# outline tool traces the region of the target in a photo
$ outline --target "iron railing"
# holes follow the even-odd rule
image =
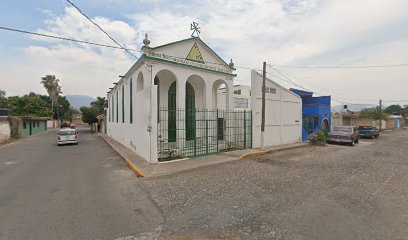
[[[177,109],[159,108],[158,135],[158,155],[159,161],[163,161],[186,157],[193,157],[231,150],[252,148],[252,111],[230,110],[223,110],[217,109],[213,110],[203,109],[190,109],[192,110]]]

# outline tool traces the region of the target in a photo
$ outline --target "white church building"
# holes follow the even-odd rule
[[[143,158],[151,163],[155,163],[179,158],[192,157],[230,150],[252,148],[254,141],[258,146],[258,141],[253,139],[254,125],[258,127],[259,123],[253,123],[253,115],[251,111],[246,109],[235,110],[233,101],[235,70],[233,62],[227,63],[222,59],[206,44],[199,37],[193,37],[179,41],[155,47],[150,47],[150,41],[146,35],[142,49],[144,53],[110,90],[107,95],[108,103],[105,114],[106,128],[106,134],[127,147]],[[251,98],[251,105],[258,109],[259,93],[254,93]],[[285,136],[288,126],[279,127],[285,133],[279,136]],[[290,141],[296,141],[297,136],[291,136]],[[295,115],[289,116],[298,118],[298,108]],[[298,133],[301,137],[301,128]],[[299,107],[301,112],[301,101]]]

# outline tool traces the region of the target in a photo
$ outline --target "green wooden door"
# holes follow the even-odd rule
[[[194,140],[195,138],[195,93],[193,88],[190,83],[186,82],[186,95],[185,104],[186,110],[185,115],[186,113],[185,119],[186,119],[185,123],[186,127],[186,140]]]
[[[176,105],[176,82],[173,82],[170,87],[168,93],[168,141],[171,142],[175,142],[176,140],[176,110],[177,112]]]

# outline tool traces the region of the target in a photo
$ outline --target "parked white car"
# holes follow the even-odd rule
[[[78,134],[76,130],[74,129],[68,128],[64,128],[60,130],[59,130],[57,134],[57,142],[58,146],[65,144],[78,144]]]

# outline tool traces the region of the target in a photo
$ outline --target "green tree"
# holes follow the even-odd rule
[[[81,107],[80,110],[82,114],[82,118],[83,122],[88,123],[86,124],[91,125],[97,122],[97,118],[96,118],[99,114],[98,109],[97,109],[93,107]]]
[[[58,102],[59,104],[56,110],[56,115],[60,117],[61,120],[67,120],[71,121],[72,119],[73,111],[71,106],[69,102],[66,98],[67,97],[59,96],[58,98]]]
[[[360,118],[369,118],[378,120],[381,119],[385,119],[386,116],[385,115],[383,111],[382,112],[379,106],[378,107],[370,108],[366,108],[361,110],[360,113]]]
[[[35,94],[31,93],[22,97],[14,96],[10,96],[8,99],[8,105],[11,111],[10,115],[21,116],[26,116],[28,115],[40,117],[48,117],[52,116],[52,111],[47,101],[40,97],[42,96]]]
[[[7,108],[8,106],[8,99],[6,97],[6,91],[5,91],[1,89],[0,90],[0,108]]]
[[[0,90],[0,98],[6,98],[6,91],[1,89]]]
[[[403,108],[399,105],[392,105],[388,106],[388,107],[384,109],[384,112],[391,114],[397,113],[398,114],[404,114],[404,108]]]
[[[404,105],[403,107],[404,107],[403,115],[407,117],[408,117],[408,105]]]
[[[59,100],[58,98],[59,96],[62,92],[60,84],[59,85],[60,80],[55,77],[55,75],[47,75],[43,77],[42,76],[41,82],[44,87],[47,91],[51,100],[51,104],[52,112],[55,114],[54,108],[55,106],[59,106],[58,101]],[[54,120],[55,118],[55,116],[54,115]]]
[[[107,104],[107,102],[105,98],[106,97],[97,97],[96,101],[91,102],[90,105],[98,110],[99,115],[100,114],[104,113],[104,109]]]

